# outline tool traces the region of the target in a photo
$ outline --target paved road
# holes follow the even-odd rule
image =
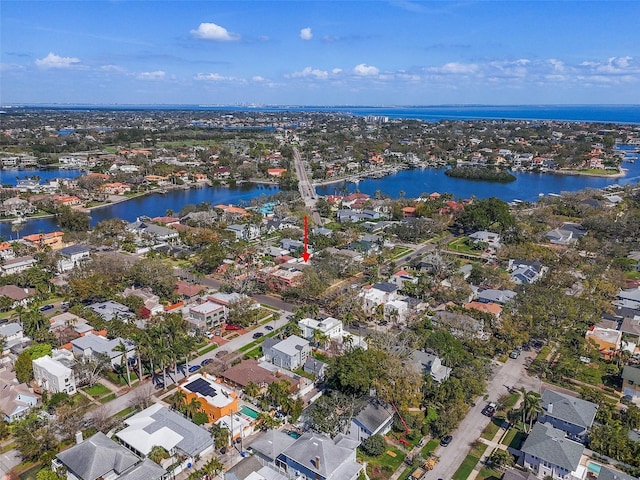
[[[503,394],[508,392],[507,387],[518,388],[523,387],[529,390],[540,391],[540,380],[536,377],[529,377],[524,364],[525,358],[535,356],[535,352],[524,352],[518,359],[510,359],[505,363],[496,367],[494,374],[488,383],[488,397],[486,401],[480,396],[476,401],[476,406],[472,407],[453,435],[453,441],[446,447],[439,447],[434,453],[441,457],[434,469],[429,472],[425,478],[430,480],[439,478],[446,479],[452,478],[454,474],[470,450],[472,445],[480,435],[490,420],[487,416],[482,415],[481,411],[487,402],[496,401]]]
[[[312,220],[317,225],[322,225],[321,219],[319,214],[316,210],[316,202],[318,197],[315,188],[309,179],[300,154],[297,148],[293,147],[294,163],[298,182],[299,190],[306,207],[308,207],[312,212]]]

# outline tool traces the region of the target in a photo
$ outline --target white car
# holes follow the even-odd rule
[[[214,337],[213,333],[212,333],[208,331],[203,335],[207,338],[210,339],[212,339]]]

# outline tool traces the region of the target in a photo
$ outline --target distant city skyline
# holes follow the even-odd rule
[[[640,2],[502,1],[278,1],[23,1],[3,0],[0,4],[0,104],[97,104],[319,105],[572,104],[640,104],[640,46],[637,35],[640,18]]]

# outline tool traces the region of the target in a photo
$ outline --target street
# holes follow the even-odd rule
[[[453,439],[447,447],[439,446],[434,453],[441,459],[425,478],[430,479],[451,479],[454,474],[469,452],[473,444],[490,421],[489,417],[484,416],[481,411],[488,402],[496,402],[501,395],[508,392],[508,387],[539,391],[540,387],[540,381],[538,377],[530,377],[526,371],[524,362],[527,357],[535,357],[535,352],[523,352],[518,359],[508,359],[506,363],[496,367],[494,374],[489,380],[487,388],[488,396],[486,400],[482,397],[477,398],[475,406],[471,408],[455,432],[452,432]]]

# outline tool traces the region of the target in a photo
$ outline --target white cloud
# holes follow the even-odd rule
[[[166,74],[166,72],[159,70],[158,71],[148,72],[142,72],[137,75],[137,78],[143,80],[161,80],[165,78]]]
[[[300,30],[300,34],[299,35],[301,39],[306,41],[311,40],[313,36],[311,27],[307,27]]]
[[[303,69],[303,71],[295,72],[290,76],[298,78],[311,77],[319,79],[326,79],[329,75],[327,71],[322,70],[318,69],[314,69],[308,66]]]
[[[252,76],[252,81],[257,82],[264,82],[265,80],[265,78],[261,76],[254,76],[253,78]]]
[[[466,64],[455,62],[450,62],[436,69],[439,73],[454,74],[472,74],[478,71],[478,64]]]
[[[565,66],[563,61],[555,59],[550,59],[549,62],[553,67],[554,71],[559,72],[564,72],[565,70]]]
[[[223,81],[228,79],[228,78],[217,73],[209,73],[207,74],[203,73],[199,73],[193,78],[196,80],[217,81]]]
[[[38,67],[45,68],[68,68],[72,67],[76,64],[80,63],[80,59],[75,57],[62,57],[50,52],[47,56],[41,59],[36,59],[35,63]]]
[[[331,72],[335,75],[340,74],[343,70],[340,68],[333,68]]]
[[[108,64],[110,65],[104,65],[100,67],[101,72],[102,71],[111,72],[121,73],[125,73],[126,71],[124,68],[116,65]]]
[[[224,42],[229,41],[235,41],[240,39],[239,35],[230,32],[225,28],[214,23],[201,23],[197,30],[191,30],[190,33],[195,37],[201,39]]]
[[[365,64],[359,64],[354,67],[353,71],[356,75],[365,76],[375,76],[379,74],[379,70],[377,67],[373,66],[369,66]]]

